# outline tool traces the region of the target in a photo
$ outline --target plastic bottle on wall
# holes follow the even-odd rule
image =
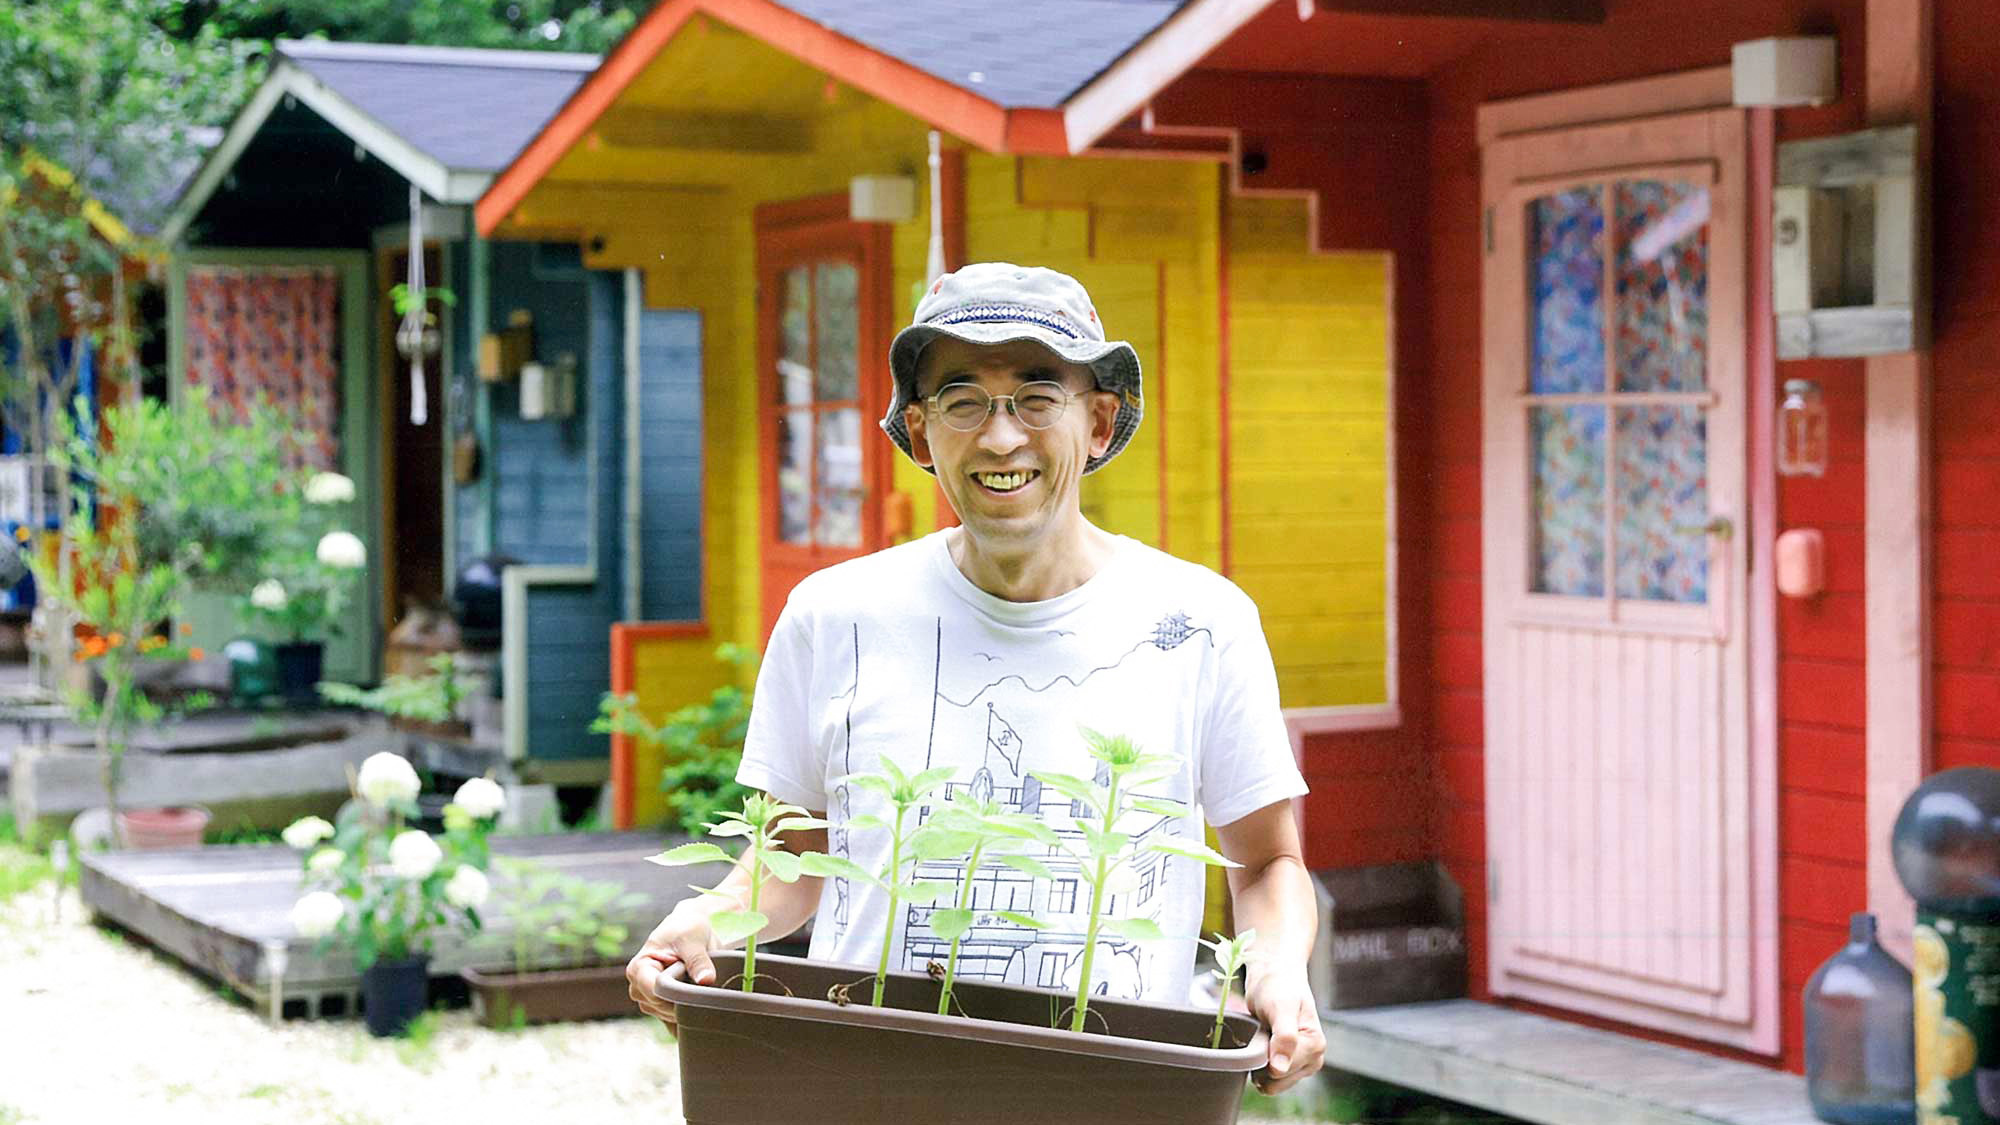
[[[1865,912],[1851,915],[1849,943],[1815,971],[1804,991],[1805,1068],[1810,1102],[1817,1118],[1837,1125],[1905,1125],[1916,1120],[1912,973],[1877,943],[1875,916]]]

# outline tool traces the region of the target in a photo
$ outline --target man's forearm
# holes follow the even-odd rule
[[[1258,934],[1253,949],[1259,955],[1250,962],[1250,973],[1257,974],[1261,968],[1277,969],[1283,966],[1304,966],[1313,948],[1318,930],[1316,896],[1304,865],[1296,856],[1280,855],[1272,857],[1260,870],[1230,871],[1235,926],[1238,933],[1254,928]]]

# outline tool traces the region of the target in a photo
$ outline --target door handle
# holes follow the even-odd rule
[[[1685,524],[1675,525],[1674,530],[1677,534],[1688,535],[1704,535],[1727,539],[1733,536],[1734,527],[1733,522],[1727,515],[1717,515],[1704,524],[1696,525]]]

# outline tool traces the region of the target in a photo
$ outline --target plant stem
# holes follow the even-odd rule
[[[1089,920],[1087,925],[1086,942],[1071,1030],[1079,1033],[1084,1029],[1094,958],[1100,926],[1103,894],[1108,877],[1107,863],[1109,857],[1100,855],[1097,859],[1096,876],[1093,880]],[[1103,831],[1108,835],[1117,817],[1118,775],[1114,769],[1110,778],[1103,821]]]
[[[892,834],[892,860],[888,870],[888,885],[889,901],[885,929],[873,994],[872,1006],[883,1007],[890,954],[900,902],[900,854],[906,808],[899,806]]]
[[[938,1015],[947,1015],[955,977],[955,972],[963,933],[951,943],[937,1011]],[[957,907],[961,909],[968,909],[971,898],[974,878],[978,870],[984,845],[983,841],[974,847],[965,870]]]
[[[752,848],[752,862],[750,884],[750,913],[755,914],[759,909],[763,863],[763,827],[759,826],[759,835]],[[742,989],[745,993],[754,992],[755,957],[758,934],[752,932],[746,943]]]
[[[1234,974],[1222,982],[1221,995],[1210,1043],[1210,1049],[1219,1049],[1225,1024],[1225,1016]]]

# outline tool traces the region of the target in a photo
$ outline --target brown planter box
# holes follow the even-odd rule
[[[612,1018],[640,1014],[630,997],[624,964],[577,969],[553,970],[523,974],[487,972],[468,967],[459,972],[471,989],[474,1017],[490,1029],[516,1026],[515,1011],[521,1011],[520,1022],[531,1024]]]
[[[690,985],[677,964],[661,975],[656,994],[677,1006],[683,1109],[688,1125],[728,1125],[748,1121],[807,1120],[828,1125],[921,1121],[929,1125],[981,1125],[1049,1120],[1071,1125],[1233,1124],[1247,1076],[1267,1062],[1268,1040],[1254,1019],[1232,1013],[1220,1051],[1207,1048],[1214,1012],[1129,1001],[1092,1001],[1086,1034],[1048,1026],[1073,998],[1052,990],[969,982],[954,985],[954,1006],[974,1017],[935,1015],[940,984],[923,975],[891,973],[884,1008],[871,1008],[873,969],[760,954],[757,993],[740,992],[741,952],[714,954],[720,987]],[[855,1000],[843,1007],[826,998],[843,984]]]
[[[410,732],[447,741],[464,741],[470,737],[470,723],[464,720],[434,721],[417,719],[401,716],[390,716],[391,726]]]

